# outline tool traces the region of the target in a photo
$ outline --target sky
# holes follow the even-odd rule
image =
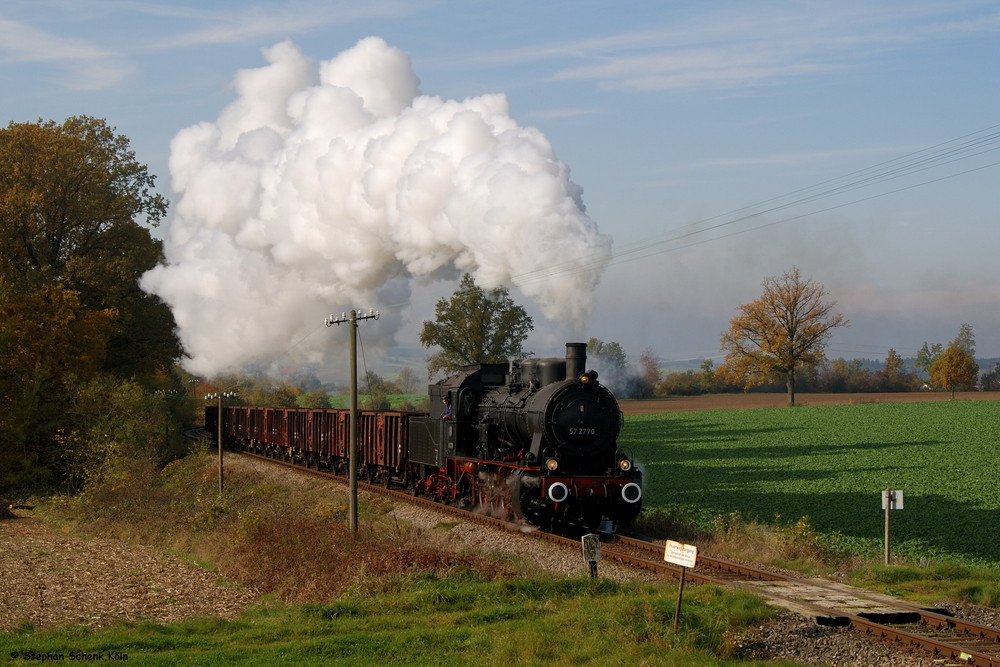
[[[972,325],[979,357],[1000,357],[1000,187],[1000,2],[970,0],[877,2],[438,2],[421,0],[148,2],[137,0],[4,0],[0,5],[0,108],[4,121],[62,120],[79,114],[103,118],[125,136],[173,206],[156,235],[164,239],[169,266],[146,284],[171,303],[198,372],[263,359],[279,365],[339,355],[347,333],[325,327],[321,318],[356,307],[380,309],[381,321],[363,323],[373,362],[389,373],[397,350],[418,348],[417,335],[437,299],[451,295],[463,270],[487,285],[507,284],[536,321],[526,347],[542,355],[559,354],[565,342],[593,337],[621,343],[632,361],[650,347],[665,366],[705,357],[720,363],[719,339],[739,305],[759,297],[763,280],[794,268],[823,286],[851,325],[833,332],[827,357],[882,359],[889,348],[912,357],[924,342],[948,344],[964,322]],[[372,198],[371,165],[399,188],[362,211],[355,204]],[[225,290],[275,274],[243,305]],[[403,208],[435,200],[426,217]],[[303,155],[329,168],[302,169]],[[334,163],[334,143],[351,159]],[[363,262],[350,250],[367,242]],[[347,103],[331,91],[351,90]]]

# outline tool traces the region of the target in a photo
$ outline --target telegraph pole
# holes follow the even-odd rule
[[[342,313],[338,319],[331,314],[325,321],[326,326],[330,327],[334,324],[350,323],[350,415],[349,438],[349,524],[351,533],[356,534],[358,530],[358,523],[357,500],[358,496],[357,475],[357,455],[358,451],[357,430],[358,413],[357,398],[358,394],[357,383],[357,324],[358,320],[372,319],[377,320],[380,312],[370,309],[367,314],[361,313],[357,310],[351,310],[349,314]]]
[[[206,395],[204,399],[209,400],[214,398],[218,398],[217,431],[218,461],[218,490],[221,497],[224,490],[223,455],[223,418],[222,403],[223,397],[235,397],[235,392],[224,392],[220,391],[212,394]]]

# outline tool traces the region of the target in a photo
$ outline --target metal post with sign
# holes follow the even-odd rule
[[[890,564],[890,512],[893,510],[903,510],[903,490],[889,490],[887,489],[882,491],[882,507],[885,513],[884,532],[884,565]]]
[[[680,611],[685,581],[686,569],[695,567],[697,558],[697,547],[693,545],[689,545],[674,541],[668,540],[665,547],[664,561],[681,566],[681,574],[673,627],[676,630],[679,626]]]
[[[600,535],[591,533],[582,536],[581,540],[584,560],[588,563],[590,577],[594,579],[597,575],[597,565],[600,558]]]

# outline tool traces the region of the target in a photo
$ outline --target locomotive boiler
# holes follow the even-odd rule
[[[360,411],[358,423],[359,472],[370,482],[402,487],[445,503],[460,505],[499,517],[562,532],[614,530],[631,522],[642,509],[642,475],[628,454],[617,447],[624,417],[613,394],[599,382],[597,373],[586,369],[586,343],[567,343],[565,358],[527,359],[509,364],[477,364],[429,386],[430,412]],[[224,444],[307,465],[343,473],[349,456],[349,410],[243,407],[222,408]],[[206,408],[206,427],[215,434],[217,411],[211,407]]]

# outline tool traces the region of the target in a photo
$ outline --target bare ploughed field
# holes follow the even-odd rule
[[[727,394],[686,397],[672,397],[659,399],[619,400],[619,404],[626,415],[723,409],[741,409],[785,407],[787,403],[787,395],[783,393],[751,393],[747,394]],[[949,401],[953,399],[950,392],[902,392],[898,393],[842,393],[828,394],[796,393],[796,404],[802,406],[891,402],[918,402]],[[1000,400],[1000,392],[956,392],[954,400]]]

